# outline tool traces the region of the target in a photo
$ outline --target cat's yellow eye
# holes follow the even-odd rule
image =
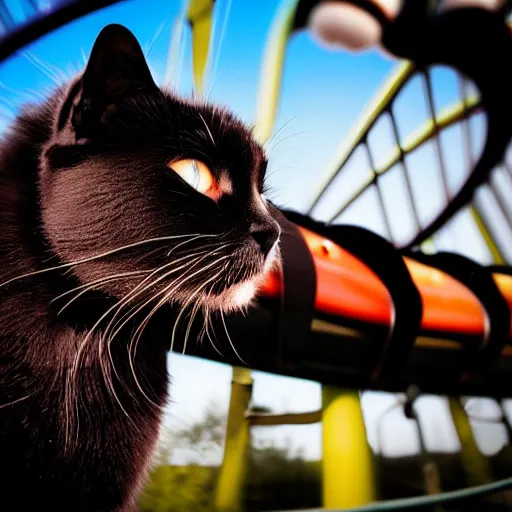
[[[168,167],[174,171],[192,187],[199,192],[215,200],[219,199],[220,193],[219,188],[210,169],[201,161],[193,159],[184,159],[175,161],[169,163]]]

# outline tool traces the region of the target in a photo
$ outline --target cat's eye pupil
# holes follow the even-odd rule
[[[192,181],[191,185],[196,189],[198,189],[200,184],[200,175],[197,162],[196,160],[191,160],[191,165],[193,173]]]
[[[187,184],[199,192],[211,198],[218,199],[219,190],[212,173],[208,166],[199,160],[193,159],[183,159],[181,160],[176,160],[169,163],[168,166],[170,168],[184,180]]]

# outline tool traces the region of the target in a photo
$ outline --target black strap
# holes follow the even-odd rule
[[[411,257],[445,272],[460,282],[476,295],[484,308],[488,317],[490,325],[488,334],[483,340],[474,355],[466,372],[462,375],[462,379],[466,380],[470,377],[485,377],[488,371],[492,370],[501,354],[504,345],[509,338],[511,317],[510,310],[505,299],[494,281],[491,270],[462,255],[445,252],[441,252],[431,255],[426,255],[416,251],[410,253]]]
[[[316,283],[316,271],[313,257],[305,240],[296,225],[288,220],[279,210],[272,208],[272,215],[281,227],[280,248],[282,260],[282,285],[281,308],[279,322],[279,346],[281,362],[288,367],[303,359],[305,350],[311,334],[311,324],[313,320],[315,311]]]
[[[400,253],[385,239],[361,227],[345,225],[335,225],[328,227],[328,237],[353,254],[376,273],[390,293],[394,308],[394,320],[390,334],[383,348],[382,355],[372,377],[373,382],[384,380],[393,380],[404,366],[413,348],[421,326],[423,307],[421,296]]]
[[[420,294],[411,277],[407,267],[400,253],[387,241],[381,237],[361,227],[345,225],[327,225],[297,212],[282,210],[288,219],[328,238],[350,252],[376,273],[388,290],[393,303],[395,314],[392,328],[384,346],[380,360],[375,369],[372,378],[372,383],[384,380],[393,380],[397,373],[405,364],[413,347],[421,325],[423,306]]]
[[[488,265],[486,268],[492,273],[498,273],[507,275],[512,276],[512,267],[507,265],[504,265],[495,264],[491,265]]]

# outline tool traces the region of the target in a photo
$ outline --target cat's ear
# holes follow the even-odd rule
[[[74,110],[72,122],[76,132],[84,132],[100,121],[105,112],[114,110],[116,105],[128,97],[144,92],[149,93],[158,89],[152,77],[142,50],[135,36],[126,28],[117,24],[112,24],[105,27],[98,36],[95,42],[86,67],[81,79],[81,90],[80,99]]]

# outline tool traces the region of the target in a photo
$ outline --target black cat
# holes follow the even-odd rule
[[[272,216],[272,206],[261,196],[267,160],[248,130],[227,111],[198,102],[188,102],[156,87],[136,38],[123,26],[109,25],[99,34],[84,73],[50,97],[44,105],[26,107],[0,144],[0,457],[4,471],[0,481],[0,508],[4,511],[133,511],[157,438],[168,387],[166,355],[177,316],[241,309],[251,301],[265,272],[278,261],[279,228]]]

